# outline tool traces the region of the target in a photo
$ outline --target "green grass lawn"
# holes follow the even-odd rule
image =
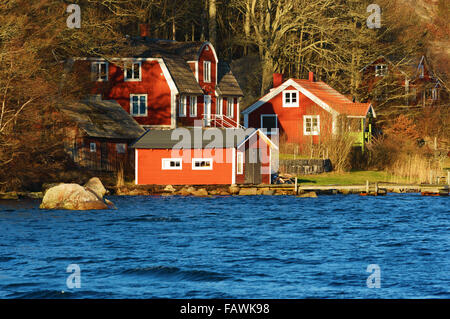
[[[364,185],[368,179],[369,183],[382,182],[392,182],[394,177],[386,172],[380,171],[352,171],[347,173],[337,173],[333,172],[316,175],[304,175],[298,176],[298,182],[304,185]],[[396,178],[395,181],[398,182],[402,182],[401,179]]]

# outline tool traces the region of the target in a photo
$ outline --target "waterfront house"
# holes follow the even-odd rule
[[[436,106],[443,105],[448,97],[448,91],[442,81],[431,68],[425,56],[421,56],[418,63],[404,64],[399,67],[387,57],[381,55],[373,61],[360,70],[361,78],[360,86],[367,94],[367,99],[371,100],[375,106],[382,105],[388,102],[397,104],[397,106],[406,106],[410,107],[419,106],[423,107],[428,106]]]
[[[244,116],[244,127],[261,128],[270,135],[272,130],[276,134],[285,135],[287,143],[294,143],[301,146],[307,143],[317,144],[326,137],[338,133],[340,125],[338,119],[343,116],[349,121],[357,137],[357,145],[362,146],[368,141],[371,129],[371,119],[376,116],[374,109],[370,103],[355,103],[323,82],[314,80],[314,76],[311,71],[308,79],[289,79],[284,82],[282,74],[273,74],[273,87],[270,92],[241,112]]]
[[[149,130],[131,146],[135,149],[135,181],[137,185],[154,184],[164,185],[168,184],[175,185],[237,184],[270,184],[271,180],[272,150],[278,150],[277,146],[259,129],[232,129],[212,128],[206,129],[198,128],[190,129],[162,130]]]
[[[79,58],[75,67],[90,68],[92,81],[95,81],[92,94],[99,94],[103,100],[116,100],[144,129],[173,129],[180,126],[189,127],[196,125],[207,127],[239,127],[239,102],[243,94],[228,64],[219,60],[214,47],[211,43],[198,41],[182,42],[148,38],[145,24],[141,26],[141,36],[125,38],[125,50],[117,53],[117,57],[108,60],[99,57]]]
[[[115,101],[108,101],[91,99],[70,103],[65,103],[58,106],[59,110],[67,122],[66,129],[66,149],[75,163],[84,168],[99,171],[115,171],[132,167],[134,163],[134,151],[129,151],[129,145],[146,131]]]

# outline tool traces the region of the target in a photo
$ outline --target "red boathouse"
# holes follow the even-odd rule
[[[271,159],[272,149],[279,149],[261,130],[251,129],[227,129],[211,128],[207,129],[197,128],[181,128],[174,130],[149,130],[132,146],[135,150],[135,181],[137,185],[196,185],[219,184],[271,184]]]

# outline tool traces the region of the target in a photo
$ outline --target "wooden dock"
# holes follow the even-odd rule
[[[359,194],[365,196],[378,196],[385,195],[388,193],[421,193],[422,195],[435,196],[444,196],[449,195],[449,187],[446,185],[402,185],[387,183],[381,183],[367,184],[363,185],[307,185],[283,184],[259,185],[239,185],[240,188],[250,188],[275,190],[280,192],[284,191],[290,194],[299,194],[307,192],[315,192],[319,194]]]

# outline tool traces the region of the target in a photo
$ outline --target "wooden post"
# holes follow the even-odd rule
[[[366,180],[366,192],[368,195],[369,191],[369,182],[370,181]]]
[[[447,184],[450,188],[450,169],[447,173]]]
[[[378,194],[378,182],[376,182],[375,185],[375,194]]]
[[[295,178],[295,195],[299,194],[298,193],[297,179],[297,175]]]

